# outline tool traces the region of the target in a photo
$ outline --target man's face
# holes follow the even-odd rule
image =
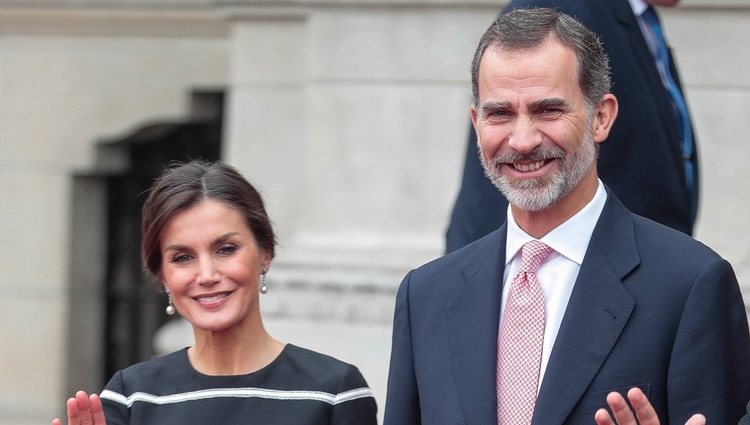
[[[499,52],[491,47],[484,53],[479,69],[478,88],[478,105],[472,108],[472,119],[477,133],[481,159],[486,173],[512,204],[524,211],[537,211],[549,208],[573,191],[585,178],[589,184],[596,181],[596,152],[593,121],[596,111],[589,107],[578,83],[575,53],[551,38],[536,50],[524,52]],[[596,143],[604,139],[597,137]]]

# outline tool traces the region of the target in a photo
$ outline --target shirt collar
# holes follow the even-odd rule
[[[599,179],[596,193],[590,202],[576,214],[544,236],[541,241],[561,255],[581,265],[587,249],[592,234],[606,201],[607,195],[602,182]],[[523,245],[530,241],[535,239],[520,228],[513,218],[509,204],[507,212],[507,223],[506,256],[505,262],[506,267],[519,252]]]
[[[640,16],[646,9],[649,5],[645,0],[629,0],[629,3],[633,12],[635,16]]]

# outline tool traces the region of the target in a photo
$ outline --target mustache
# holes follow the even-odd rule
[[[497,154],[492,160],[492,165],[497,166],[506,163],[529,162],[533,162],[553,159],[558,158],[562,158],[565,156],[565,152],[561,149],[556,147],[538,147],[528,154],[520,154],[516,152],[506,152]]]

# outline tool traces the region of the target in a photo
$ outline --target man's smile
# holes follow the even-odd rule
[[[529,163],[515,163],[510,165],[516,170],[523,172],[534,171],[539,169],[545,164],[546,160],[540,160],[535,162]]]

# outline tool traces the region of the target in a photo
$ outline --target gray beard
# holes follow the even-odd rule
[[[486,175],[507,199],[513,205],[524,211],[539,211],[550,207],[554,205],[578,185],[594,164],[597,153],[597,147],[593,140],[593,134],[592,130],[587,130],[582,144],[577,150],[567,156],[562,149],[556,147],[550,148],[537,148],[528,155],[510,154],[495,157],[490,164],[480,152],[479,155]],[[559,158],[560,164],[559,170],[551,176],[534,179],[510,179],[499,170],[502,163],[525,161],[535,161],[552,158]]]

